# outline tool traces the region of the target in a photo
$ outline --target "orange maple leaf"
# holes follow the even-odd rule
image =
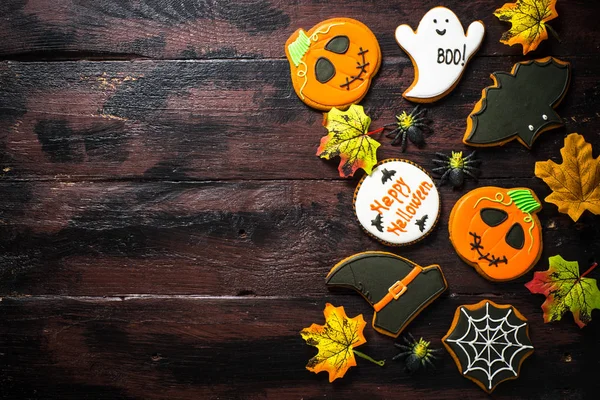
[[[592,154],[592,146],[586,142],[583,136],[573,132],[565,138],[565,144],[561,151],[563,163],[558,164],[550,160],[543,162],[537,162],[535,166],[535,175],[543,180],[554,191],[544,201],[558,205],[559,212],[568,214],[574,221],[578,220],[584,211],[588,210],[596,215],[600,215],[600,157],[593,159]]]
[[[300,332],[303,339],[310,345],[318,348],[318,353],[308,361],[306,368],[310,371],[317,373],[324,371],[329,372],[329,382],[344,376],[349,367],[356,366],[355,354],[383,367],[385,361],[375,361],[370,357],[353,349],[367,342],[363,333],[366,323],[361,313],[353,318],[348,318],[343,307],[335,307],[327,302],[324,312],[326,321],[325,325],[313,324]]]
[[[502,7],[494,12],[494,15],[502,21],[511,23],[511,29],[502,35],[500,42],[511,46],[517,44],[522,44],[524,55],[531,51],[536,50],[540,43],[548,38],[547,29],[553,32],[551,27],[545,23],[559,16],[556,10],[556,0],[517,0],[516,3],[507,3]]]

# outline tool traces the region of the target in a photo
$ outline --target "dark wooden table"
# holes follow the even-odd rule
[[[596,0],[558,0],[559,18],[551,23],[563,41],[549,39],[535,52],[523,58],[520,46],[511,48],[497,42],[508,26],[491,15],[504,1],[341,1],[337,2],[270,0],[2,0],[0,7],[0,223],[0,397],[7,399],[314,399],[318,398],[421,399],[487,398],[487,394],[460,375],[445,349],[435,371],[410,377],[390,358],[397,353],[392,340],[366,327],[367,344],[359,349],[388,363],[383,369],[364,361],[333,384],[303,368],[315,350],[302,341],[298,331],[314,322],[322,323],[325,302],[344,305],[349,315],[363,314],[370,321],[373,310],[353,291],[329,292],[323,283],[326,273],[339,259],[365,250],[390,250],[364,234],[352,213],[352,195],[360,174],[349,181],[338,178],[337,163],[320,160],[314,154],[323,130],[322,114],[305,106],[293,93],[283,42],[297,27],[308,29],[323,19],[340,15],[359,19],[375,31],[385,60],[363,104],[377,127],[394,120],[394,114],[413,107],[400,96],[413,79],[413,66],[393,38],[395,27],[403,22],[415,27],[428,9],[440,3],[453,9],[465,25],[479,18],[487,25],[486,39],[454,93],[428,108],[433,130],[423,151],[410,146],[405,157],[431,170],[434,151],[469,150],[460,143],[468,115],[494,71],[508,71],[515,62],[552,55],[573,63],[572,86],[558,110],[567,127],[542,134],[531,152],[516,142],[478,152],[484,161],[480,183],[468,182],[463,192],[441,187],[443,206],[441,221],[432,235],[417,245],[391,250],[422,265],[441,264],[450,289],[411,323],[409,331],[439,347],[457,306],[485,299],[515,305],[530,321],[535,354],[523,364],[521,378],[500,385],[491,397],[501,399],[597,399],[600,395],[600,310],[587,328],[579,329],[568,314],[560,323],[544,324],[540,307],[544,296],[530,294],[523,285],[532,275],[504,284],[488,283],[460,260],[448,242],[447,219],[453,204],[466,191],[479,185],[528,186],[543,199],[551,190],[532,174],[536,160],[558,160],[565,135],[581,132],[600,154],[600,63],[599,6]],[[600,218],[587,213],[576,223],[546,202],[539,215],[544,229],[544,253],[535,270],[546,270],[548,257],[557,254],[584,264],[600,254]],[[399,149],[383,139],[378,159],[401,156]]]

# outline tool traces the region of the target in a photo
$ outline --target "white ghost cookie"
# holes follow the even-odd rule
[[[415,79],[412,85],[403,93],[403,97],[411,101],[422,103],[437,101],[450,92],[458,83],[468,62],[481,45],[484,36],[485,28],[481,21],[476,21],[470,24],[466,35],[459,19],[452,11],[444,7],[435,7],[426,13],[415,32],[407,25],[401,25],[397,27],[395,34],[396,39],[401,48],[409,54],[415,68]]]

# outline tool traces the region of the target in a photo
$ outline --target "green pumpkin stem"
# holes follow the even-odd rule
[[[288,50],[294,64],[297,67],[308,50],[311,43],[309,38],[303,30],[300,30],[299,33],[298,38],[288,46]]]
[[[537,201],[530,190],[526,189],[509,190],[508,194],[518,208],[524,213],[529,214],[541,208],[541,204]]]

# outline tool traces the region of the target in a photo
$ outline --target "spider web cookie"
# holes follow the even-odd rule
[[[454,320],[447,335],[441,340],[454,359],[459,370],[467,378],[473,381],[488,393],[492,392],[498,384],[506,380],[517,378],[523,361],[533,352],[533,346],[528,334],[528,323],[524,316],[511,305],[498,305],[486,299],[477,304],[461,306],[456,310]]]

